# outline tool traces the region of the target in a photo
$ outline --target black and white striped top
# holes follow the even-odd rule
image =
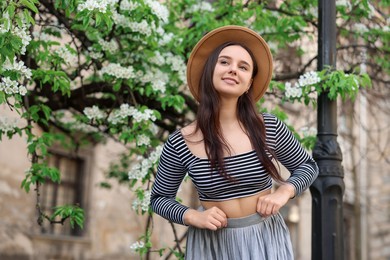
[[[254,150],[224,158],[227,173],[234,178],[234,182],[228,180],[215,171],[211,172],[208,158],[200,158],[191,153],[180,131],[177,130],[169,136],[161,155],[157,173],[151,196],[151,206],[153,211],[165,218],[179,224],[184,224],[183,217],[188,207],[176,201],[177,191],[187,172],[197,189],[200,201],[221,201],[249,196],[271,188],[272,184],[272,179],[265,169]],[[298,195],[308,188],[318,175],[318,168],[314,160],[302,147],[283,122],[279,120],[273,115],[265,113],[263,115],[266,131],[266,142],[270,149],[274,150],[277,160],[285,166],[291,174],[286,181],[294,186],[296,195]]]

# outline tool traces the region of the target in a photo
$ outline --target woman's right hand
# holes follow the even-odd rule
[[[192,209],[190,209],[186,212],[184,216],[184,220],[185,224],[193,226],[198,228],[205,229],[209,229],[214,231],[220,228],[226,227],[227,225],[227,217],[225,213],[223,211],[216,207],[212,207],[212,208],[203,211],[199,211]]]

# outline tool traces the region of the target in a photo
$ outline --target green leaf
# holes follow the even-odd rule
[[[87,29],[89,25],[91,17],[90,18],[90,14],[86,15],[83,19],[82,22],[84,29]]]
[[[27,9],[26,8],[23,12],[25,17],[27,21],[34,25],[35,25],[35,21],[31,16]]]
[[[51,111],[50,107],[47,106],[42,104],[41,106],[41,110],[42,110],[45,116],[45,119],[48,120],[50,119]]]
[[[122,80],[118,80],[118,82],[117,80],[113,86],[113,90],[116,92],[118,92],[120,89],[122,84]]]
[[[97,13],[95,17],[95,25],[98,26],[101,24],[102,20],[100,13]]]
[[[83,228],[84,218],[84,210],[79,207],[80,206],[69,205],[66,205],[62,206],[58,206],[54,208],[55,211],[49,219],[54,220],[57,216],[62,218],[63,219],[69,218],[70,223],[72,228],[74,228],[74,224],[76,224],[81,228]]]
[[[28,180],[30,175],[29,173],[22,182],[21,184],[21,188],[22,188],[27,192],[25,193],[29,193],[30,189],[31,182]]]
[[[4,92],[2,91],[0,91],[0,105],[6,102],[6,97]]]
[[[14,16],[15,12],[15,6],[13,2],[12,1],[8,7],[7,8],[6,10],[8,13],[11,20]]]
[[[20,0],[20,3],[27,7],[31,10],[36,13],[38,13],[38,10],[35,5],[28,0]]]

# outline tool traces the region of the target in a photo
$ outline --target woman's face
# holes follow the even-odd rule
[[[253,62],[251,57],[249,53],[242,47],[238,45],[232,45],[226,47],[220,52],[215,68],[213,78],[213,82],[214,86],[220,97],[233,98],[237,98],[239,97],[248,90],[252,82]]]

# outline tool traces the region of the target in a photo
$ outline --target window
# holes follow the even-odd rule
[[[61,176],[61,184],[55,183],[49,180],[43,185],[41,187],[41,202],[42,210],[48,214],[53,214],[55,206],[69,204],[73,205],[77,204],[81,207],[83,207],[82,203],[83,195],[82,193],[83,189],[85,176],[84,171],[84,160],[77,157],[72,157],[58,153],[51,153],[48,164],[52,167],[59,169]],[[68,220],[65,220],[64,225],[58,224],[51,224],[47,221],[43,222],[41,229],[42,234],[62,235],[71,236],[83,236],[83,230],[76,226],[72,229]]]

